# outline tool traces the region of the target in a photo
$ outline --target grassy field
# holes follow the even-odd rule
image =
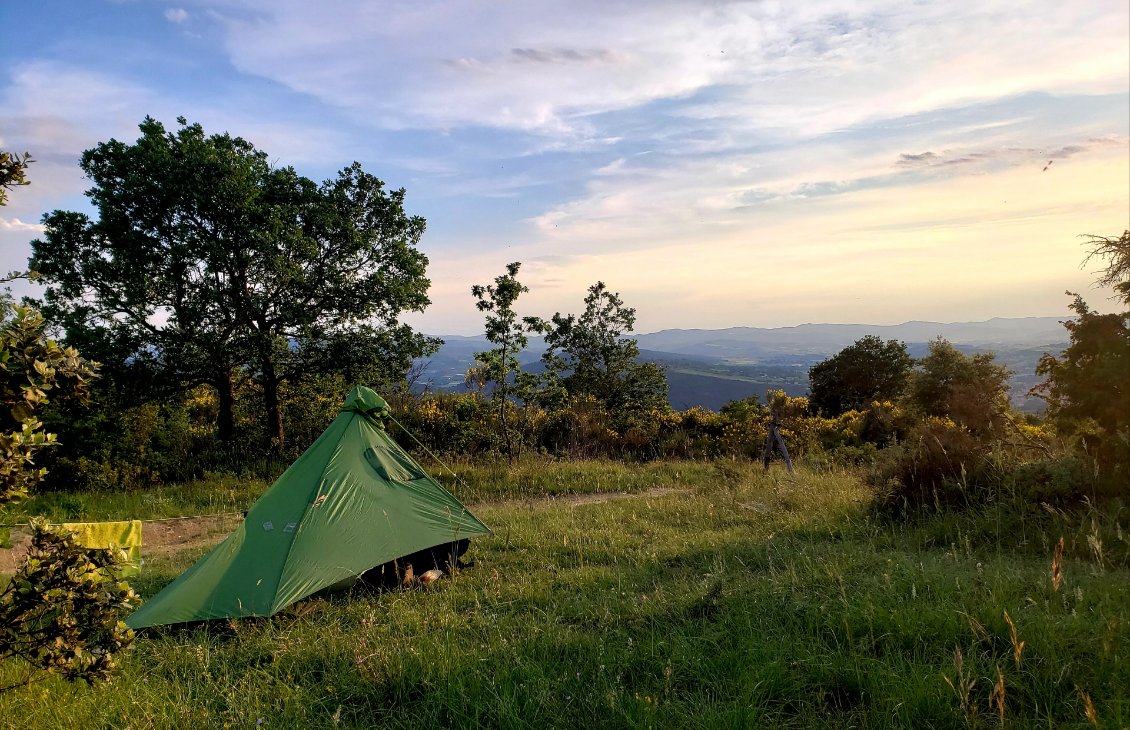
[[[448,481],[496,533],[471,545],[475,566],[424,590],[342,594],[305,601],[271,619],[146,631],[123,659],[123,672],[108,686],[73,686],[51,679],[0,695],[0,723],[22,728],[575,727],[959,727],[1003,724],[1018,727],[1130,727],[1130,512],[1114,508],[1066,513],[1041,509],[1019,515],[1002,509],[893,523],[868,516],[868,490],[851,473],[769,473],[740,462],[627,465],[534,463],[516,468],[457,465],[462,482]],[[264,485],[212,482],[135,498],[76,495],[44,497],[70,506],[65,518],[159,517],[180,511],[220,511],[245,507]],[[204,552],[200,547],[151,562],[137,589],[150,596]],[[1051,581],[1052,552],[1061,536],[1066,546],[1058,591]],[[606,501],[531,498],[611,492],[635,495]],[[0,666],[0,684],[19,677],[19,667]]]

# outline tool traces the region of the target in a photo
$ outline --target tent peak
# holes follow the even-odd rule
[[[345,400],[342,411],[354,411],[373,418],[380,419],[388,415],[390,411],[389,407],[385,400],[373,390],[364,386],[355,386]]]

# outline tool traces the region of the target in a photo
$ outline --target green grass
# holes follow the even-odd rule
[[[5,507],[0,513],[0,522],[5,524],[26,523],[29,517],[38,515],[46,517],[53,522],[88,520],[149,519],[236,512],[244,510],[260,496],[269,484],[261,480],[244,480],[225,476],[211,475],[207,478],[196,482],[149,489],[112,492],[40,492],[23,502]]]
[[[524,465],[517,469],[459,465],[462,494],[496,533],[471,545],[476,566],[427,590],[345,594],[310,600],[269,620],[225,622],[145,632],[124,659],[122,673],[108,686],[71,686],[53,678],[0,696],[0,716],[20,727],[244,728],[260,727],[957,727],[998,724],[987,700],[999,666],[1006,685],[1005,723],[1017,727],[1087,727],[1083,696],[1091,698],[1102,727],[1130,725],[1130,570],[1127,566],[1127,513],[1118,511],[952,514],[900,525],[868,517],[868,492],[852,474],[800,472],[794,480],[775,468],[768,476],[747,463],[713,463]],[[152,562],[136,588],[150,596],[204,551],[197,549]],[[633,491],[635,498],[575,505],[565,500],[501,502],[506,497]],[[955,681],[954,648],[961,650],[965,675],[974,679],[968,716],[945,678]],[[1048,579],[1052,547],[1061,535],[1069,548],[1058,593]],[[1018,667],[1004,614],[1007,610],[1025,644]],[[3,685],[19,677],[19,666],[0,666]],[[657,486],[681,491],[650,496]],[[256,491],[232,484],[237,495]]]

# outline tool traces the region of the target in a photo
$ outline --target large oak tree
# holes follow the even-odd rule
[[[64,327],[69,341],[106,365],[106,375],[147,398],[208,383],[219,393],[218,434],[225,441],[232,439],[234,384],[239,376],[253,377],[263,393],[263,415],[268,435],[279,448],[285,438],[279,401],[279,385],[307,369],[344,371],[372,382],[402,377],[412,358],[428,353],[436,343],[397,322],[402,311],[421,311],[427,304],[426,257],[417,249],[426,221],[404,212],[404,189],[391,191],[355,163],[320,185],[287,167],[276,167],[248,141],[226,134],[206,135],[201,126],[181,119],[175,132],[148,116],[140,125],[141,136],[132,145],[113,139],[85,152],[80,164],[93,186],[86,192],[97,211],[96,220],[80,212],[56,211],[45,216],[46,234],[34,243],[31,264],[47,284],[44,310]]]

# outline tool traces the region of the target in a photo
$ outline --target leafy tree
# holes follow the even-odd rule
[[[913,363],[904,343],[894,340],[882,341],[879,337],[868,335],[858,340],[835,355],[812,367],[809,372],[811,401],[818,411],[827,416],[834,417],[851,410],[864,410],[874,401],[894,400],[902,393],[908,381]]]
[[[950,418],[957,424],[965,427],[975,434],[986,434],[1000,426],[1008,411],[1008,380],[1011,374],[1007,367],[997,364],[993,353],[979,353],[968,356],[940,337],[929,343],[927,355],[917,361],[916,369],[912,374],[907,398],[911,405],[922,415]]]
[[[1048,414],[1062,434],[1072,436],[1081,451],[1091,457],[1101,473],[1110,483],[1121,483],[1123,487],[1130,476],[1130,325],[1130,311],[1114,314],[1100,314],[1091,310],[1079,294],[1067,293],[1075,298],[1069,308],[1077,314],[1075,319],[1063,322],[1070,335],[1070,344],[1059,357],[1046,353],[1039,361],[1036,373],[1047,378],[1031,392],[1047,400]],[[1107,269],[1096,282],[1116,289],[1124,304],[1130,305],[1130,231],[1117,238],[1090,237],[1093,248],[1088,260],[1096,255],[1108,260]]]
[[[80,166],[94,185],[86,192],[98,211],[97,221],[77,212],[56,211],[44,217],[45,238],[33,242],[32,264],[47,282],[45,311],[64,326],[68,339],[107,364],[108,375],[143,399],[208,383],[218,394],[217,428],[222,441],[232,439],[234,394],[239,376],[252,376],[261,392],[264,429],[278,449],[285,442],[279,386],[311,369],[340,368],[340,360],[325,355],[349,356],[348,370],[366,370],[372,378],[398,379],[412,358],[432,351],[437,344],[397,322],[400,312],[422,310],[427,304],[426,257],[416,249],[425,227],[424,219],[404,213],[404,190],[391,191],[355,163],[321,186],[287,168],[272,168],[266,154],[245,140],[227,134],[206,136],[201,126],[179,119],[180,129],[170,133],[155,119],[145,118],[135,144],[111,140],[84,152]]]
[[[493,285],[473,285],[472,290],[478,310],[486,313],[485,336],[495,347],[488,351],[474,353],[478,366],[468,376],[468,380],[492,385],[490,396],[496,415],[508,458],[512,463],[520,454],[523,434],[509,415],[512,397],[527,403],[537,398],[542,378],[521,368],[518,356],[528,345],[528,334],[543,333],[549,327],[543,319],[533,316],[519,317],[513,306],[520,295],[530,290],[516,279],[522,263],[514,262],[507,265],[505,274],[495,278]]]
[[[54,443],[56,437],[43,431],[43,425],[38,417],[53,391],[82,400],[89,398],[90,383],[97,375],[97,365],[84,359],[72,348],[65,348],[45,337],[46,321],[35,308],[12,306],[10,294],[6,291],[0,297],[0,506],[27,496],[28,490],[42,478],[44,470],[35,466],[35,454]],[[0,150],[0,206],[5,205],[7,188],[27,184],[26,169],[31,160],[30,154],[14,155]],[[3,281],[24,275],[15,272]]]
[[[547,350],[542,358],[547,370],[561,378],[562,385],[570,395],[591,395],[610,411],[617,412],[627,408],[648,409],[667,406],[667,385],[665,373],[661,367],[652,363],[638,363],[639,349],[636,340],[623,338],[624,333],[633,331],[636,310],[624,306],[618,293],[610,292],[602,281],[589,287],[585,300],[586,309],[580,316],[555,314],[552,318],[552,327],[545,336]]]

